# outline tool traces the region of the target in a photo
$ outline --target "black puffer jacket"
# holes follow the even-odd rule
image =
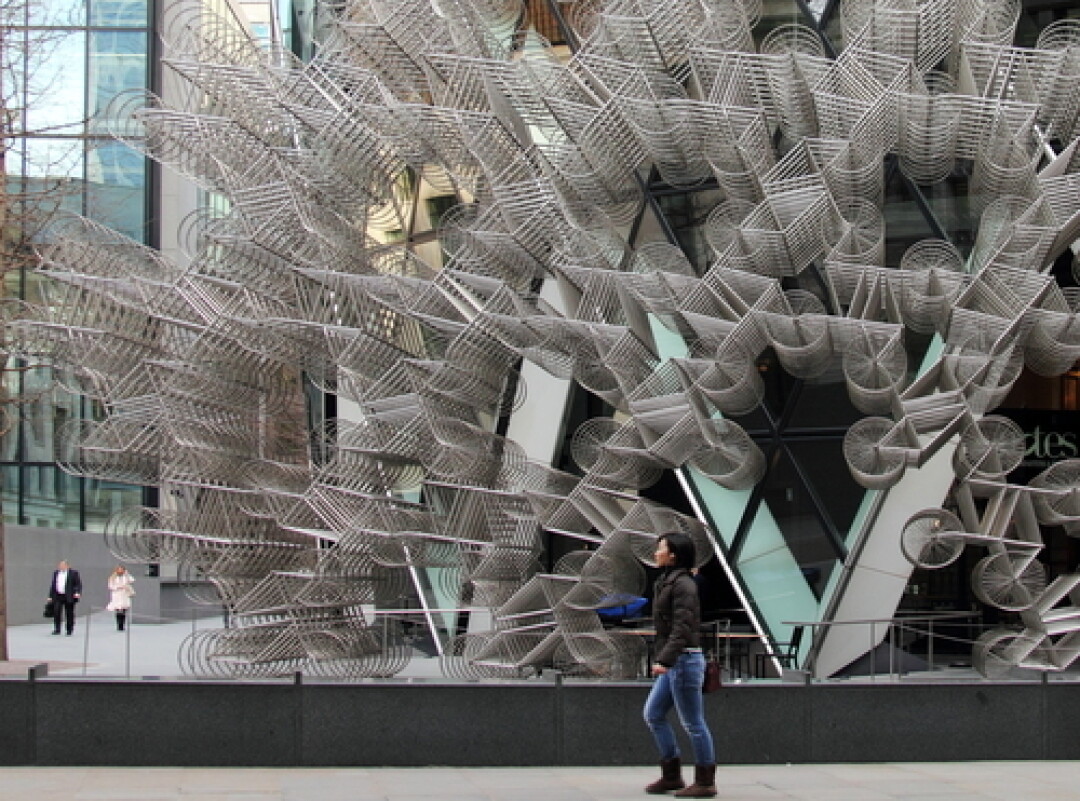
[[[700,602],[696,583],[686,568],[670,568],[659,577],[654,586],[653,616],[656,633],[654,661],[666,667],[672,667],[685,648],[700,647]]]

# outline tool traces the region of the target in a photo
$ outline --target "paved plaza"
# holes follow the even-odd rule
[[[423,799],[455,801],[625,801],[647,798],[641,787],[653,778],[648,768],[384,768],[328,769],[72,768],[22,767],[0,769],[0,801],[41,801],[55,797],[76,801],[418,801]],[[991,763],[869,764],[775,766],[722,766],[716,775],[720,799],[823,801],[1057,801],[1080,798],[1080,762],[995,762]]]
[[[221,616],[212,616],[184,621],[159,622],[135,615],[134,623],[124,632],[117,632],[112,612],[97,611],[80,617],[72,636],[52,636],[52,621],[8,627],[10,661],[0,663],[0,676],[26,676],[29,668],[38,664],[47,664],[49,676],[68,678],[130,678],[179,679],[186,678],[181,662],[184,641],[197,630],[222,627]],[[418,658],[411,661],[399,677],[436,678],[441,676],[438,659]]]

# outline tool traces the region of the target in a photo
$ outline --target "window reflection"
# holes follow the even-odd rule
[[[18,409],[8,403],[3,410],[5,414],[3,420],[4,430],[0,438],[0,459],[7,461],[14,461],[17,457],[17,429]],[[18,371],[14,369],[5,369],[3,373],[3,390],[8,397],[17,397],[19,386]],[[8,359],[9,365],[13,360]]]
[[[19,522],[24,525],[76,529],[80,528],[80,480],[64,473],[54,465],[27,465],[22,468],[22,512]]]
[[[80,133],[85,114],[85,71],[84,66],[86,35],[84,31],[45,31],[39,36],[32,32],[32,44],[26,76],[26,91],[25,132],[54,135]]]
[[[85,483],[86,503],[86,511],[84,525],[86,531],[104,532],[107,521],[124,508],[142,504],[142,492],[140,487],[95,479],[87,479]]]
[[[91,143],[88,153],[87,168],[87,178],[90,183],[137,188],[141,188],[145,182],[145,171],[144,156],[123,144],[112,140],[102,140]]]
[[[89,67],[90,105],[90,134],[104,134],[108,132],[106,121],[103,116],[114,96],[127,90],[141,88],[147,85],[146,33],[129,31],[99,31],[91,34]]]
[[[90,22],[91,26],[124,28],[143,27],[148,26],[148,3],[143,0],[91,0],[90,9]]]
[[[42,25],[64,27],[75,27],[84,25],[86,17],[86,5],[85,0],[28,0],[27,5],[29,25]]]
[[[111,140],[92,143],[88,153],[87,172],[87,216],[108,226],[133,239],[143,242],[145,235],[145,189],[146,167],[144,157],[125,145]]]
[[[22,104],[23,82],[25,78],[25,66],[15,55],[26,50],[26,30],[7,29],[2,33],[6,52],[0,51],[0,62],[3,66],[0,70],[0,97],[4,98],[9,110],[11,128],[16,132],[21,131],[21,118],[13,112],[16,106]]]
[[[148,87],[148,35],[149,4],[144,0],[28,0],[24,16],[8,19],[16,27],[4,37],[9,46],[3,57],[11,67],[0,72],[2,96],[17,99],[26,114],[13,120],[16,136],[4,154],[9,204],[40,205],[48,212],[58,207],[93,218],[133,238],[144,240],[147,161],[139,154],[110,139],[104,116],[117,92]],[[143,488],[69,475],[54,464],[78,462],[78,454],[63,429],[101,411],[99,405],[58,389],[54,393],[47,369],[39,368],[6,373],[7,391],[28,393],[0,441],[4,470],[4,511],[6,520],[30,526],[99,530],[120,507],[141,503]],[[27,271],[5,277],[5,297],[22,297],[33,303],[49,303],[39,275]],[[60,375],[59,386],[80,386],[73,375]]]
[[[2,501],[4,513],[4,522],[9,523],[17,523],[19,519],[18,509],[19,501],[19,467],[12,465],[2,467],[3,486],[2,491]]]
[[[75,399],[59,391],[54,396],[50,390],[54,387],[50,368],[33,368],[24,372],[24,394],[25,400],[20,409],[23,421],[22,428],[22,454],[25,461],[53,462],[60,455],[59,432],[68,422],[77,416],[78,403]]]
[[[25,152],[18,155],[16,159],[24,174],[33,178],[49,178],[80,179],[82,175],[83,142],[79,139],[71,138],[34,138],[25,140]]]
[[[10,177],[5,187],[10,211],[16,218],[25,220],[44,219],[58,210],[82,213],[82,155],[83,141],[75,139],[36,139],[23,141],[23,148],[8,151],[8,164],[19,164],[25,175]],[[43,231],[26,231],[28,236],[38,239]],[[40,174],[35,174],[36,169],[28,165],[41,165]],[[33,274],[28,276],[28,286],[33,284]]]
[[[782,533],[784,541],[797,563],[802,575],[819,598],[830,573],[840,555],[835,541],[827,527],[827,510],[820,507],[804,485],[806,474],[796,470],[788,450],[782,449],[771,463],[769,474],[761,489],[763,502]]]

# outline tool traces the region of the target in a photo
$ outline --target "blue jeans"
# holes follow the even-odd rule
[[[684,652],[667,672],[657,677],[644,706],[644,720],[651,730],[662,760],[680,757],[680,750],[667,716],[672,707],[676,709],[682,726],[690,738],[696,765],[712,765],[716,763],[713,739],[705,721],[702,688],[705,666],[705,658],[702,652]]]

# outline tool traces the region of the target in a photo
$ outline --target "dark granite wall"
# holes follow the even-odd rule
[[[644,683],[599,685],[539,681],[521,684],[376,682],[346,685],[277,682],[253,683],[43,680],[0,679],[0,765],[317,766],[406,766],[645,765],[656,760],[640,711],[649,687]],[[1080,683],[904,685],[749,685],[726,687],[705,701],[722,763],[783,763],[911,761],[1080,759],[1080,739],[1074,736],[1080,717]]]

